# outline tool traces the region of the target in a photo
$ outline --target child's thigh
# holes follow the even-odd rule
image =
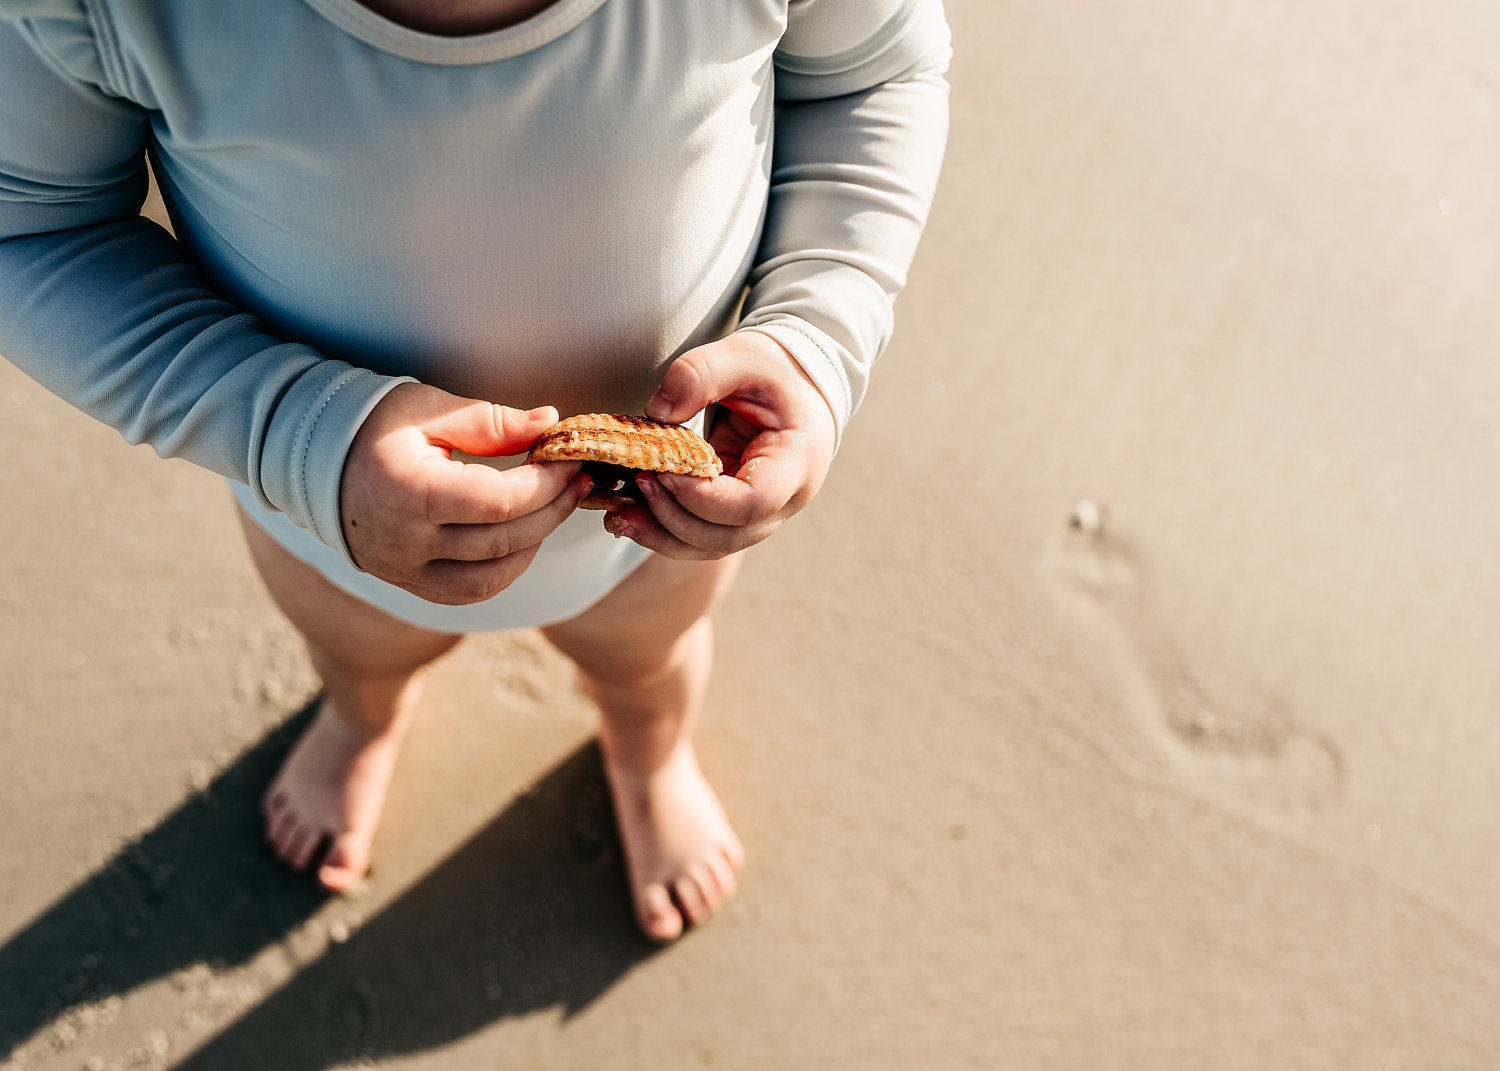
[[[668,657],[680,638],[713,608],[728,589],[739,569],[739,554],[712,561],[678,561],[654,554],[599,602],[579,616],[541,630],[548,639],[587,670],[613,674],[654,668]]]
[[[306,640],[316,659],[331,659],[342,669],[365,674],[392,674],[412,665],[421,666],[445,652],[460,640],[457,634],[434,632],[400,620],[338,588],[313,567],[294,556],[264,530],[238,505],[237,512],[252,560],[273,600]],[[331,667],[320,665],[320,673]]]

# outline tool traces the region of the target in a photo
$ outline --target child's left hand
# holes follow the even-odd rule
[[[711,479],[644,473],[637,478],[650,509],[630,508],[606,517],[606,528],[669,558],[715,560],[760,542],[810,501],[824,481],[835,449],[835,420],[825,399],[791,356],[768,335],[746,329],[685,353],[674,362],[645,411],[653,419],[682,423],[715,401],[723,408],[708,437],[725,465],[725,475]]]

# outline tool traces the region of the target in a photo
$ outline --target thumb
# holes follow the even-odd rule
[[[668,367],[661,385],[646,405],[645,412],[650,419],[674,423],[683,423],[711,404],[729,396],[741,385],[745,368],[732,347],[726,345],[727,340],[698,347],[681,355]]]
[[[546,406],[524,411],[483,401],[473,401],[458,406],[426,422],[423,429],[429,441],[436,445],[476,456],[488,457],[519,454],[528,449],[541,433],[558,421],[558,412],[553,406]]]

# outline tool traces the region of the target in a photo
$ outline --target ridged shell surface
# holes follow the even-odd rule
[[[638,417],[614,414],[585,414],[566,418],[550,428],[534,443],[528,461],[574,460],[603,462],[628,468],[709,477],[720,475],[724,469],[711,446],[699,435],[684,426],[661,423]]]

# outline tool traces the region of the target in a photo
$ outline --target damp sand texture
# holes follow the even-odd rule
[[[1500,14],[1479,4],[1305,3],[1023,7],[952,0],[954,120],[948,167],[891,346],[818,503],[754,553],[719,619],[721,659],[700,750],[750,855],[737,901],[709,926],[663,951],[635,937],[582,697],[566,666],[531,635],[480,639],[438,667],[396,777],[371,879],[353,898],[324,901],[260,852],[255,803],[313,690],[301,653],[258,587],[217,480],[131,449],[0,366],[4,510],[0,523],[0,1068],[731,1068],[1384,1069],[1493,1069],[1500,1046],[1500,858],[1492,827],[1500,802],[1500,599],[1496,340],[1500,338]]]

